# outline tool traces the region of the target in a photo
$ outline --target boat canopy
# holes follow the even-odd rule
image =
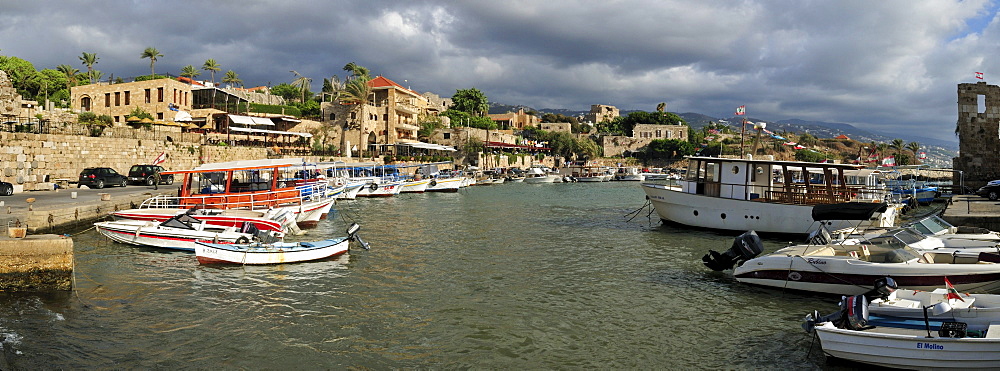
[[[886,212],[889,204],[879,202],[875,203],[855,202],[848,202],[846,203],[824,204],[818,204],[813,207],[812,212],[812,217],[814,221],[835,220],[868,220],[876,213]]]

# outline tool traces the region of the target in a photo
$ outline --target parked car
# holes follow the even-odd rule
[[[101,189],[108,185],[117,185],[123,187],[127,186],[127,177],[108,167],[96,167],[92,168],[85,168],[80,174],[78,183],[78,187],[85,185],[92,188]]]
[[[975,193],[980,196],[985,197],[991,200],[996,200],[1000,199],[1000,183],[989,182],[990,183],[978,189]]]
[[[158,165],[133,165],[128,172],[128,182],[131,184],[139,184],[151,186],[155,183],[155,175],[166,170]],[[160,184],[173,184],[174,179],[172,175],[161,175]]]
[[[0,181],[0,196],[10,196],[13,192],[13,185],[12,183]]]

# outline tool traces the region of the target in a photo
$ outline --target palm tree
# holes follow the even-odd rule
[[[180,76],[187,77],[193,80],[193,78],[198,76],[201,73],[192,65],[187,65],[182,68]]]
[[[88,75],[89,81],[92,85],[95,80],[100,78],[96,78],[93,76],[93,65],[98,63],[98,58],[95,53],[91,53],[83,52],[82,56],[78,57],[81,61],[88,69]]]
[[[331,103],[339,100],[341,95],[343,92],[345,85],[343,81],[341,81],[337,75],[333,75],[330,79],[324,79],[324,85],[322,90],[324,94],[324,101],[327,94],[331,95]]]
[[[63,64],[57,66],[57,70],[65,74],[67,78],[67,82],[66,86],[67,90],[76,85],[78,81],[77,79],[80,74],[79,70],[69,65]]]
[[[662,102],[658,104],[657,103],[656,110],[657,111],[662,114],[664,113],[666,107],[666,103],[664,102]]]
[[[231,70],[228,70],[222,79],[222,83],[227,83],[233,85],[239,85],[242,87],[243,80],[239,79],[238,74]]]
[[[213,59],[209,59],[204,62],[202,68],[203,70],[210,71],[211,75],[211,80],[213,85],[215,84],[214,77],[214,73],[221,70],[220,65]]]
[[[163,56],[156,48],[152,47],[147,47],[142,53],[140,58],[143,59],[147,58],[150,59],[151,75],[155,77],[155,72],[154,67],[156,62],[158,58]]]
[[[919,150],[921,149],[921,145],[917,142],[911,142],[906,145],[907,149],[913,152],[914,156],[914,158],[919,159]]]
[[[300,102],[304,104],[305,96],[306,92],[310,89],[310,85],[312,80],[311,78],[307,78],[301,75],[297,71],[291,70],[293,71],[289,71],[298,77],[290,84],[293,86],[298,87],[301,93],[301,97]]]
[[[370,78],[366,75],[361,75],[353,78],[346,82],[340,99],[342,103],[354,105],[351,111],[354,118],[345,120],[345,124],[344,133],[349,129],[359,129],[359,145],[363,140],[362,120],[365,120],[364,109],[370,102],[372,93],[372,89],[369,84]],[[346,148],[346,135],[342,135],[342,141],[341,148]]]
[[[353,62],[351,62],[346,65],[343,68],[344,71],[351,72],[352,76],[348,77],[350,78],[370,77],[370,70],[362,66],[358,65]]]
[[[901,139],[897,139],[892,140],[891,146],[896,152],[896,157],[900,157],[901,153],[905,146],[905,142]]]

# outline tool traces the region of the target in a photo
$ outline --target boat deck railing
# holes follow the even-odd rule
[[[831,187],[821,184],[807,186],[803,184],[754,185],[736,184],[729,184],[718,182],[700,182],[694,184],[697,188],[695,193],[713,197],[740,199],[746,199],[754,201],[801,205],[811,205],[850,202],[885,202],[887,194],[884,188],[858,185],[836,185]]]
[[[287,206],[294,206],[326,197],[330,186],[325,182],[307,182],[297,185],[293,188],[269,191],[259,191],[232,193],[201,194],[188,196],[172,196],[160,195],[144,200],[138,208],[192,208],[196,207],[210,209],[263,209]]]

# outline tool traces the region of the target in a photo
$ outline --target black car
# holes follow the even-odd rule
[[[988,184],[980,188],[976,191],[976,194],[994,201],[1000,199],[1000,183],[995,183],[991,182]]]
[[[133,165],[128,172],[128,182],[132,184],[139,184],[151,186],[155,183],[155,175],[166,170],[158,165]],[[161,175],[160,184],[172,184],[174,180],[173,175]]]
[[[78,183],[78,187],[85,185],[92,188],[101,189],[108,185],[117,185],[123,187],[127,186],[127,178],[113,169],[106,167],[95,167],[93,168],[85,168],[80,174]]]
[[[13,192],[13,184],[6,182],[0,181],[0,196],[10,196]]]

